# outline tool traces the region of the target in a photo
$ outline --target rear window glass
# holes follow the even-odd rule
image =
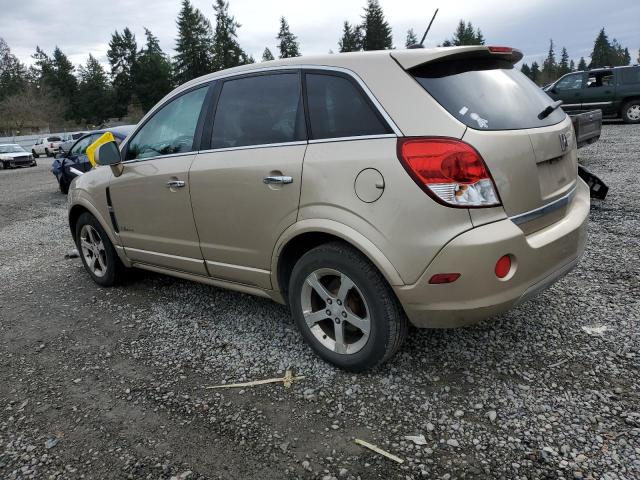
[[[337,138],[345,137],[375,135],[392,133],[353,82],[344,77],[326,74],[306,74],[306,79],[310,124],[313,139]]]
[[[544,119],[539,119],[538,115],[554,101],[535,84],[513,66],[510,62],[486,57],[474,58],[455,58],[426,64],[410,72],[423,88],[430,94],[453,116],[471,128],[482,130],[506,130],[542,127],[557,124],[565,118],[566,114],[559,108]]]
[[[633,67],[629,68],[625,68],[620,70],[620,82],[623,84],[627,84],[640,83],[640,67]]]
[[[57,136],[47,137],[47,141],[52,142],[62,141],[61,140],[61,138]]]

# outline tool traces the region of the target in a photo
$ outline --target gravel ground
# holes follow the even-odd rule
[[[640,341],[638,325],[640,309],[640,192],[630,181],[638,177],[640,126],[606,124],[601,141],[580,151],[582,161],[612,187],[606,201],[593,201],[587,251],[581,265],[545,293],[512,311],[474,327],[447,331],[413,331],[407,344],[393,360],[374,372],[356,375],[339,371],[317,359],[301,340],[285,308],[267,300],[143,272],[134,272],[123,287],[102,290],[90,281],[78,259],[64,259],[64,254],[73,247],[65,218],[65,197],[58,193],[45,158],[37,168],[0,172],[0,478],[239,478],[398,479],[429,478],[640,478]],[[286,390],[280,383],[244,389],[205,389],[210,385],[282,376],[287,368],[307,377]],[[401,465],[354,444],[355,438],[366,440],[404,459]],[[404,437],[424,435],[423,446]]]

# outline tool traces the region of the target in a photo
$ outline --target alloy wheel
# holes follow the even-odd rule
[[[640,104],[633,104],[628,108],[627,112],[627,116],[630,120],[635,121],[636,121],[640,120]]]
[[[83,257],[89,270],[97,277],[103,277],[107,272],[107,267],[106,252],[104,244],[99,234],[91,225],[86,224],[81,228],[80,235],[80,249],[81,247]]]
[[[371,329],[371,323],[370,310],[362,293],[355,283],[345,274],[333,269],[323,268],[315,271],[308,275],[301,290],[301,303],[304,319],[308,328],[314,336],[324,347],[338,354],[354,354],[365,346],[369,337]]]

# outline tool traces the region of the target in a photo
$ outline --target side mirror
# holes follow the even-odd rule
[[[124,168],[122,164],[121,154],[117,145],[114,141],[109,141],[98,146],[94,153],[94,159],[96,164],[104,166],[110,166],[114,175],[118,178],[123,172]]]

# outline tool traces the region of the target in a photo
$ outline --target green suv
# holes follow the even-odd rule
[[[563,100],[562,108],[568,113],[572,114],[597,109],[601,109],[605,117],[621,118],[627,123],[640,123],[640,66],[631,66],[627,67],[601,68],[588,71],[574,72],[565,75],[543,89],[555,100]]]

